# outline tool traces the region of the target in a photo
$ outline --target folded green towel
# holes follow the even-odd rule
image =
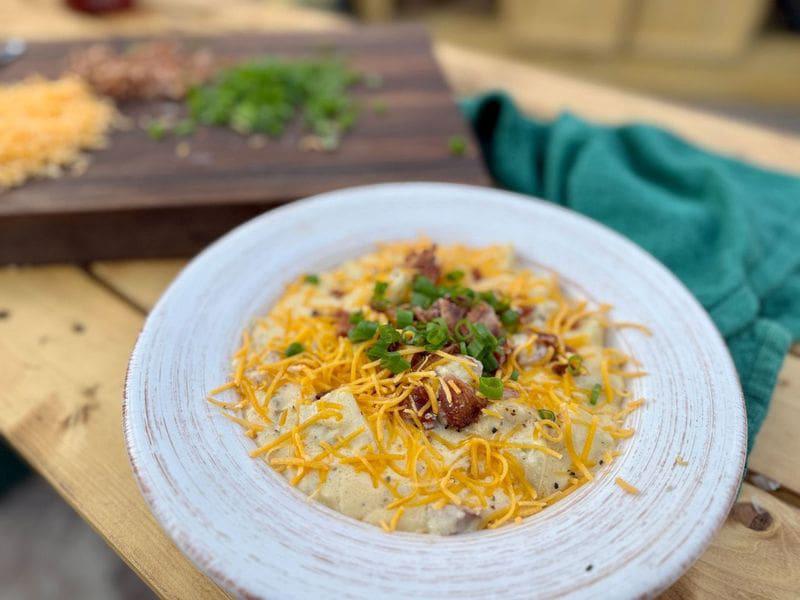
[[[548,123],[524,117],[505,94],[494,93],[462,101],[461,108],[472,124],[492,176],[503,187],[561,204],[606,224],[646,249],[676,274],[704,306],[726,340],[743,386],[747,409],[749,449],[765,417],[779,369],[792,340],[800,339],[800,179],[766,170],[698,148],[659,128],[641,124],[606,127],[591,124],[567,113]]]

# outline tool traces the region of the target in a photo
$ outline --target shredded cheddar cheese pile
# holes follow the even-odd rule
[[[616,458],[615,441],[634,434],[623,422],[644,401],[630,399],[623,379],[645,375],[642,370],[625,368],[636,363],[620,351],[603,345],[609,308],[566,297],[556,277],[516,266],[510,248],[497,246],[476,249],[458,245],[437,248],[436,259],[444,280],[457,272],[459,281],[484,299],[489,292],[505,299],[500,315],[508,326],[496,329],[495,358],[474,359],[465,343],[436,348],[408,341],[428,309],[407,304],[409,285],[421,277],[407,262],[430,244],[420,240],[383,245],[375,252],[326,273],[301,277],[292,283],[266,316],[256,321],[234,358],[231,380],[212,392],[214,402],[258,444],[251,456],[260,457],[305,492],[340,511],[391,530],[455,533],[518,521],[563,498],[594,478],[593,469]],[[381,338],[353,342],[353,330],[361,320],[395,328],[406,343],[395,342],[375,360],[368,355]],[[401,309],[386,308],[392,304],[415,311],[414,327],[396,328]],[[461,419],[467,397],[477,406],[467,422]]]
[[[116,111],[109,101],[94,96],[86,84],[77,77],[71,76],[51,81],[36,77],[15,84],[0,86],[0,190],[19,185],[32,176],[54,177],[60,175],[63,167],[77,167],[85,162],[82,150],[102,148],[105,143],[105,134],[111,125]]]

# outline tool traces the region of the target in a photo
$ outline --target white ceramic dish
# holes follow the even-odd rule
[[[612,231],[557,206],[510,193],[460,185],[416,183],[373,186],[336,191],[274,210],[241,226],[204,251],[179,275],[150,314],[131,358],[125,396],[125,434],[131,461],[143,494],[158,520],[180,549],[221,586],[241,597],[326,598],[425,597],[429,598],[634,597],[655,595],[675,580],[698,558],[723,522],[737,492],[745,457],[746,425],[742,395],[731,360],[713,324],[684,287],[657,261]],[[411,238],[421,233],[444,243],[512,243],[520,256],[560,272],[566,283],[615,306],[613,318],[647,324],[653,337],[626,329],[616,340],[642,361],[650,376],[632,381],[635,395],[646,398],[646,405],[630,417],[637,434],[623,443],[624,454],[593,482],[519,525],[450,537],[385,532],[350,519],[304,497],[264,463],[248,457],[252,442],[203,398],[227,377],[230,357],[250,319],[266,310],[288,281],[301,273],[324,269],[372,248],[380,240]],[[627,494],[614,483],[618,475],[643,490],[639,496]],[[674,464],[679,455],[689,464]]]

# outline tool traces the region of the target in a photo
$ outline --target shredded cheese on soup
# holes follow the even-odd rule
[[[377,250],[324,273],[304,275],[291,282],[275,305],[244,334],[242,346],[233,358],[230,381],[213,391],[213,399],[256,445],[250,454],[266,462],[304,493],[340,512],[386,529],[445,534],[502,526],[535,514],[584,485],[617,456],[616,442],[633,434],[624,421],[643,401],[629,396],[624,379],[645,374],[633,359],[604,343],[610,307],[567,297],[554,274],[535,272],[516,263],[511,247],[432,246],[426,239],[381,245]]]

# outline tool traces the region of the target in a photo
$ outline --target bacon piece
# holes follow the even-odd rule
[[[346,311],[342,309],[336,309],[333,313],[334,325],[336,328],[338,336],[342,337],[347,335],[351,327],[350,318],[350,314]]]
[[[413,311],[417,320],[426,323],[440,317],[443,318],[451,332],[455,326],[466,314],[466,310],[454,302],[446,298],[439,298],[432,306],[426,309],[419,307],[414,307]]]
[[[434,305],[426,309],[424,309],[418,306],[413,307],[413,312],[416,320],[426,323],[440,316],[438,306]]]
[[[474,266],[471,270],[471,272],[472,276],[475,281],[480,281],[483,277],[482,273],[479,268],[475,267]]]
[[[407,397],[405,406],[407,410],[412,410],[416,413],[422,424],[424,429],[432,429],[435,425],[436,417],[430,405],[426,409],[421,416],[419,412],[428,403],[429,399],[425,388],[421,386],[417,386],[412,390],[411,394]]]
[[[411,370],[415,371],[417,370],[421,370],[421,368],[427,361],[430,356],[430,353],[422,351],[424,352],[417,352],[412,355],[410,359]]]
[[[406,258],[406,265],[415,269],[422,275],[426,277],[434,283],[438,280],[441,274],[441,268],[436,258],[436,244],[431,245],[419,251],[413,251],[408,254]]]
[[[553,334],[545,333],[537,333],[536,345],[540,345],[547,346],[557,349],[559,345],[559,341],[557,336]]]
[[[501,332],[502,325],[493,308],[487,302],[480,302],[471,309],[467,315],[467,319],[474,323],[482,323],[493,335],[497,336]]]
[[[436,301],[435,306],[437,306],[441,317],[442,317],[450,330],[452,331],[457,323],[465,316],[466,310],[457,304],[445,298],[441,298]]]
[[[446,427],[460,429],[472,424],[480,417],[481,411],[487,404],[486,400],[478,396],[472,387],[456,377],[448,377],[443,380],[448,387],[449,395],[443,388],[439,389],[437,397],[439,405],[439,419]]]

